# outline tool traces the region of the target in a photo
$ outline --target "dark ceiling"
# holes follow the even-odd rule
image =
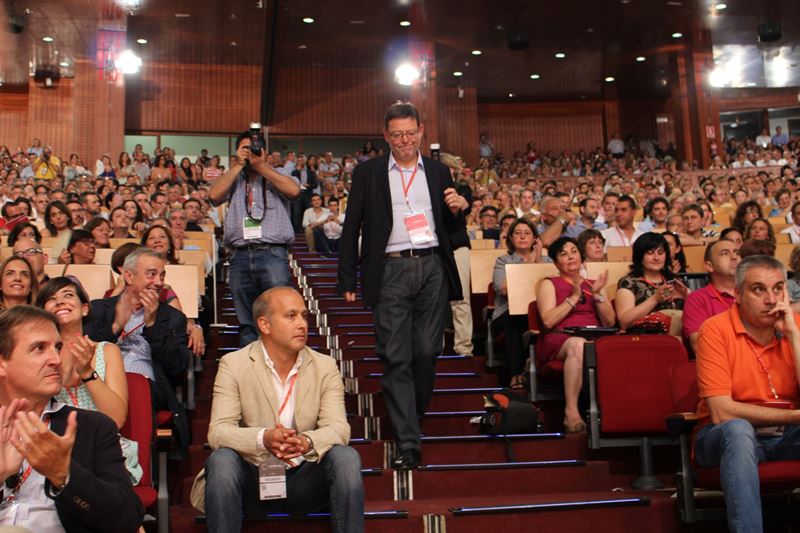
[[[727,8],[719,12],[712,6],[722,0],[383,0],[280,0],[276,5],[273,0],[3,0],[18,13],[30,10],[24,31],[19,34],[0,33],[0,75],[8,82],[26,71],[29,57],[37,54],[68,61],[93,55],[94,37],[98,27],[126,24],[129,45],[147,62],[222,64],[265,64],[265,49],[274,41],[274,67],[300,66],[380,68],[390,73],[407,55],[409,40],[433,43],[437,80],[449,86],[475,87],[481,101],[527,100],[577,99],[616,95],[629,99],[668,95],[670,57],[702,30],[710,31],[715,45],[753,45],[757,58],[779,46],[790,59],[785,68],[798,70],[796,57],[800,56],[800,0],[726,0]],[[767,19],[781,23],[783,39],[768,46],[758,44],[756,26]],[[525,32],[530,43],[525,50],[509,50],[508,37],[510,32]],[[51,46],[41,42],[44,35],[55,37]],[[755,61],[744,70],[764,68]],[[553,57],[556,51],[566,53],[564,60]],[[303,23],[303,17],[314,17],[314,24]],[[411,21],[410,27],[400,27],[401,19]],[[150,41],[145,45],[135,43],[138,37]],[[475,48],[483,51],[479,57],[470,54]],[[682,32],[685,37],[674,39],[673,32]],[[792,85],[799,74],[787,77]],[[606,76],[614,76],[614,82],[604,82]]]

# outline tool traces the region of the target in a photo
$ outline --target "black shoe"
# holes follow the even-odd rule
[[[421,463],[421,455],[419,450],[413,449],[400,450],[398,457],[392,462],[392,468],[396,470],[410,470],[418,468]]]

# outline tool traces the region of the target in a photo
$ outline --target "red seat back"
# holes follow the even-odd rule
[[[595,345],[597,357],[597,395],[599,404],[602,433],[624,433],[628,434],[657,433],[662,434],[666,432],[664,418],[674,411],[670,386],[670,368],[687,361],[688,356],[681,342],[674,337],[666,335],[623,335],[604,337],[597,340]]]
[[[540,331],[544,330],[543,329],[540,317],[537,304],[534,300],[528,304],[528,326],[529,330]]]
[[[495,290],[494,285],[493,283],[489,283],[487,291],[487,305],[492,306],[494,306],[495,294]]]
[[[695,412],[699,398],[699,392],[697,382],[696,363],[693,361],[687,361],[670,368],[670,388],[673,407],[673,412],[677,413],[690,412]]]
[[[147,378],[139,374],[126,373],[128,388],[128,415],[125,423],[120,431],[121,435],[138,443],[138,449],[139,463],[144,471],[138,486],[143,487],[152,486],[151,471],[151,447],[154,435],[150,385]]]

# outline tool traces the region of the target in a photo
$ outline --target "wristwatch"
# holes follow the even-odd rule
[[[565,220],[560,217],[558,217],[557,220],[559,222],[564,226],[568,225],[567,224]]]
[[[81,380],[84,384],[94,380],[99,379],[99,376],[96,370],[93,370],[91,374],[87,377],[85,378],[81,378]]]
[[[593,298],[595,302],[600,303],[602,303],[606,301],[606,297],[602,294],[596,293],[598,294],[593,294]]]
[[[306,455],[311,453],[314,452],[314,445],[313,441],[307,434],[303,434],[303,437],[305,437],[308,447],[308,451],[307,449]]]

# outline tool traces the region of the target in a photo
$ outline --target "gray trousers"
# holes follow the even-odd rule
[[[376,339],[376,352],[383,362],[384,370],[381,382],[383,393],[399,449],[421,449],[419,421],[424,414],[431,399],[435,376],[435,361],[443,349],[443,333],[448,294],[448,290],[443,264],[437,253],[429,256],[404,258],[387,258],[383,275],[380,297],[373,309]]]

